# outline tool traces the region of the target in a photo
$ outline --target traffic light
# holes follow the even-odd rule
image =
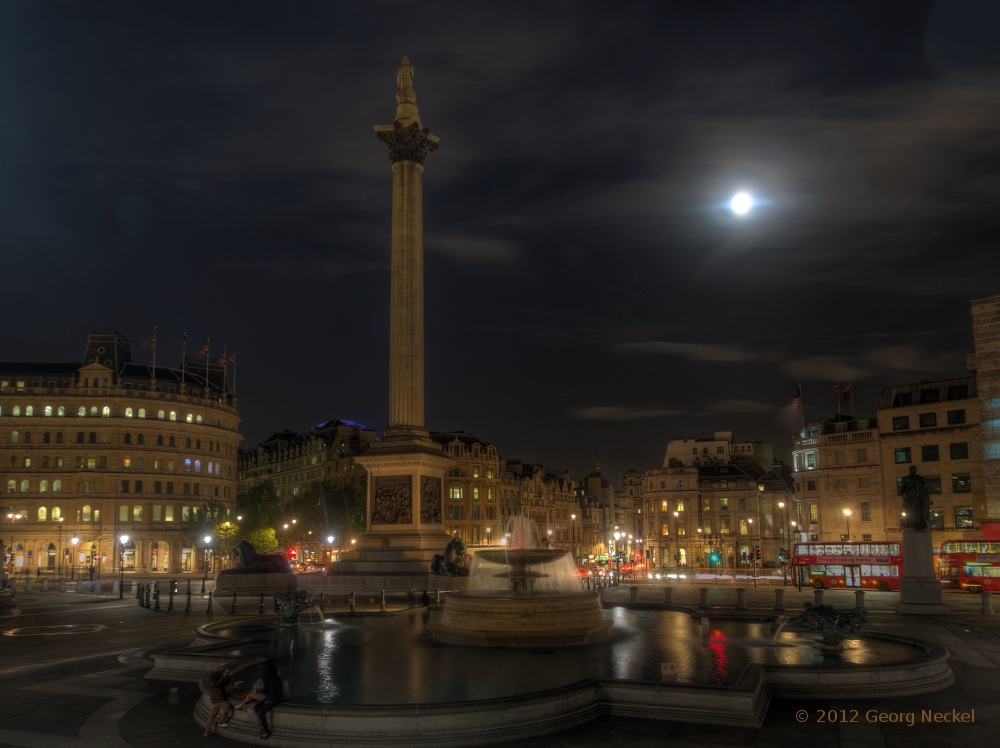
[[[785,549],[783,548],[779,548],[778,555],[778,560],[783,562],[785,559]]]
[[[721,562],[721,555],[715,552],[711,552],[709,556],[710,563],[717,564]]]
[[[755,549],[755,557],[758,561],[762,559],[762,549],[758,547],[756,548]]]

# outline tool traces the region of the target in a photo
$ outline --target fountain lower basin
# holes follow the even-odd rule
[[[502,597],[482,590],[449,594],[441,621],[429,625],[429,629],[436,638],[459,643],[483,646],[514,646],[527,647],[591,644],[606,638],[614,623],[603,616],[600,597],[597,593],[532,593]]]

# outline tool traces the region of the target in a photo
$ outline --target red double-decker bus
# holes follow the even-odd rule
[[[837,543],[833,544],[801,543],[795,546],[792,563],[802,582],[818,589],[827,588],[849,588],[887,590],[899,590],[903,566],[900,545],[896,543]]]
[[[938,574],[941,581],[955,588],[976,592],[985,591],[1000,591],[1000,541],[948,541],[941,545],[938,557]]]

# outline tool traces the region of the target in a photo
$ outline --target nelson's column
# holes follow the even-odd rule
[[[397,109],[394,124],[375,127],[378,139],[388,145],[393,178],[392,195],[389,396],[389,423],[382,440],[354,459],[368,471],[367,530],[358,540],[356,551],[344,554],[344,560],[334,566],[337,575],[396,576],[395,584],[408,587],[425,584],[432,555],[442,552],[451,538],[442,528],[442,478],[452,461],[430,437],[424,423],[424,315],[422,189],[423,162],[427,154],[436,150],[439,140],[421,125],[412,82],[414,70],[405,56],[397,73]]]

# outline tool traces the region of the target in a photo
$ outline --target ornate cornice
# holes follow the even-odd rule
[[[399,161],[411,161],[422,164],[427,154],[436,149],[438,145],[437,138],[430,135],[430,128],[422,128],[419,122],[415,122],[405,127],[398,121],[393,123],[392,130],[388,129],[376,132],[378,140],[385,143],[389,146],[390,162],[395,163]]]

